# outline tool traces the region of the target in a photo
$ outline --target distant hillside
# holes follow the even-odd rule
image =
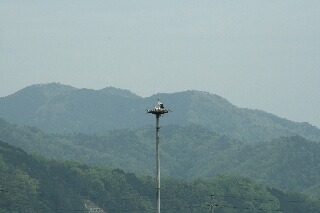
[[[246,176],[269,185],[286,190],[302,191],[320,196],[320,154],[320,144],[315,142],[309,141],[299,136],[293,136],[273,140],[268,142],[258,143],[248,145],[235,146],[217,158],[213,156],[204,157],[198,162],[199,168],[194,167],[190,172],[195,172],[202,177],[210,177],[223,171],[227,171],[239,175]]]
[[[149,176],[139,177],[132,173],[127,173],[118,168],[113,170],[101,167],[92,167],[72,161],[62,161],[50,160],[40,156],[31,156],[21,150],[0,141],[0,213],[18,212],[56,213],[61,212],[91,212],[84,205],[98,206],[106,212],[120,213],[125,212],[141,212],[150,213],[155,211],[155,179]],[[207,212],[211,203],[214,207],[214,212],[220,213],[261,212],[286,212],[295,213],[320,211],[320,199],[299,193],[285,192],[256,183],[247,178],[229,175],[222,175],[212,179],[188,182],[173,178],[163,178],[161,185],[161,213],[176,213],[189,212],[198,213]],[[213,194],[214,201],[210,201]]]
[[[23,89],[9,96],[0,98],[0,117],[14,123],[34,126],[49,132],[64,133],[82,132],[85,133],[103,133],[108,130],[128,128],[133,129],[140,128],[147,125],[154,124],[154,117],[145,114],[146,108],[152,108],[159,97],[167,107],[174,111],[161,120],[163,125],[188,125],[193,124],[202,125],[219,133],[244,142],[249,141],[256,141],[267,140],[285,136],[300,135],[309,139],[320,141],[320,129],[317,128],[307,123],[301,123],[293,122],[259,110],[251,110],[236,107],[223,98],[209,93],[196,91],[189,91],[170,94],[159,94],[146,98],[142,98],[128,91],[109,87],[101,90],[79,89],[64,85],[54,83],[50,84],[34,85]]]
[[[245,176],[283,190],[292,190],[309,193],[319,196],[320,188],[320,143],[309,141],[299,136],[286,137],[264,142],[246,144],[218,134],[210,129],[197,125],[183,126],[163,126],[161,134],[161,170],[163,176],[172,176],[186,179],[209,178],[226,173]],[[77,160],[90,165],[101,165],[113,168],[120,168],[126,171],[147,175],[153,175],[155,166],[155,131],[153,126],[136,130],[115,130],[109,131],[102,135],[95,134],[89,135],[81,133],[65,135],[47,134],[35,128],[13,125],[0,119],[0,140],[22,148],[30,153],[37,153],[52,158]]]

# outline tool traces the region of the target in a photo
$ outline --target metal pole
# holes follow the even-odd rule
[[[157,189],[156,195],[157,203],[157,209],[156,213],[160,213],[160,139],[159,134],[160,130],[159,121],[161,115],[164,114],[171,112],[170,110],[164,108],[162,103],[161,103],[158,98],[158,103],[155,107],[155,108],[147,110],[147,113],[151,113],[155,115],[156,115],[156,169],[157,175],[156,179],[157,181],[157,185],[156,189]]]
[[[157,196],[156,194],[157,200],[157,213],[160,213],[160,149],[159,145],[160,141],[159,133],[160,129],[159,124],[159,119],[160,115],[158,113],[156,116],[156,158],[157,176]]]
[[[214,199],[214,195],[211,195],[211,206],[210,204],[211,213],[214,213],[214,204],[213,203]]]

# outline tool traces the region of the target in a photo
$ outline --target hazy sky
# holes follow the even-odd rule
[[[130,90],[143,97],[162,92],[169,93],[190,90],[201,90],[220,95],[239,107],[260,109],[296,121],[306,121],[320,128],[320,0],[191,0],[131,0],[46,0],[0,0],[0,97],[11,94],[29,85],[39,83],[58,82],[81,88],[100,89],[109,86]]]

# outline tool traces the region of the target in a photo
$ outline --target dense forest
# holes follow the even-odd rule
[[[294,190],[320,196],[320,165],[320,143],[307,140],[299,136],[285,137],[268,141],[262,141],[258,143],[243,143],[218,134],[207,128],[193,125],[184,127],[178,126],[163,126],[161,140],[161,162],[163,175],[190,180],[201,178],[207,179],[226,173],[244,176],[282,190]],[[30,153],[40,154],[51,158],[75,160],[91,165],[99,165],[111,168],[120,168],[125,171],[145,175],[154,175],[155,162],[149,159],[154,159],[155,146],[154,139],[155,132],[154,127],[132,130],[127,129],[109,131],[102,135],[77,133],[68,135],[48,134],[34,128],[12,124],[0,119],[0,140],[4,141],[21,148]]]
[[[29,155],[21,149],[11,146],[6,143],[0,142],[0,212],[15,212],[89,212],[85,207],[85,202],[91,202],[100,207],[106,212],[154,212],[155,206],[155,179],[151,176],[141,176],[118,169],[109,169],[102,167],[94,167],[74,161],[64,161],[52,160],[36,155]],[[247,178],[225,174],[206,180],[187,181],[169,177],[163,178],[161,190],[162,194],[162,212],[174,213],[179,212],[207,212],[211,206],[219,213],[246,212],[320,212],[320,199],[299,193],[289,193],[254,182]]]

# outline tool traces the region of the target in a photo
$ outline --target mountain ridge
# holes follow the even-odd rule
[[[206,126],[221,134],[246,142],[261,141],[273,139],[283,136],[300,135],[313,140],[320,140],[320,129],[307,123],[302,123],[290,121],[260,110],[254,110],[237,107],[224,98],[220,96],[206,92],[193,90],[173,93],[159,93],[149,97],[143,98],[129,91],[111,87],[107,87],[99,90],[85,89],[78,89],[73,87],[55,83],[50,84],[40,84],[27,87],[9,96],[0,98],[0,116],[13,123],[22,124],[30,126],[34,126],[50,132],[65,133],[79,132],[92,133],[102,133],[108,130],[128,128],[136,129],[148,125],[153,125],[154,121],[151,116],[145,116],[145,110],[154,106],[157,99],[159,99],[166,105],[164,106],[174,111],[161,120],[163,125],[183,125],[194,124]]]

